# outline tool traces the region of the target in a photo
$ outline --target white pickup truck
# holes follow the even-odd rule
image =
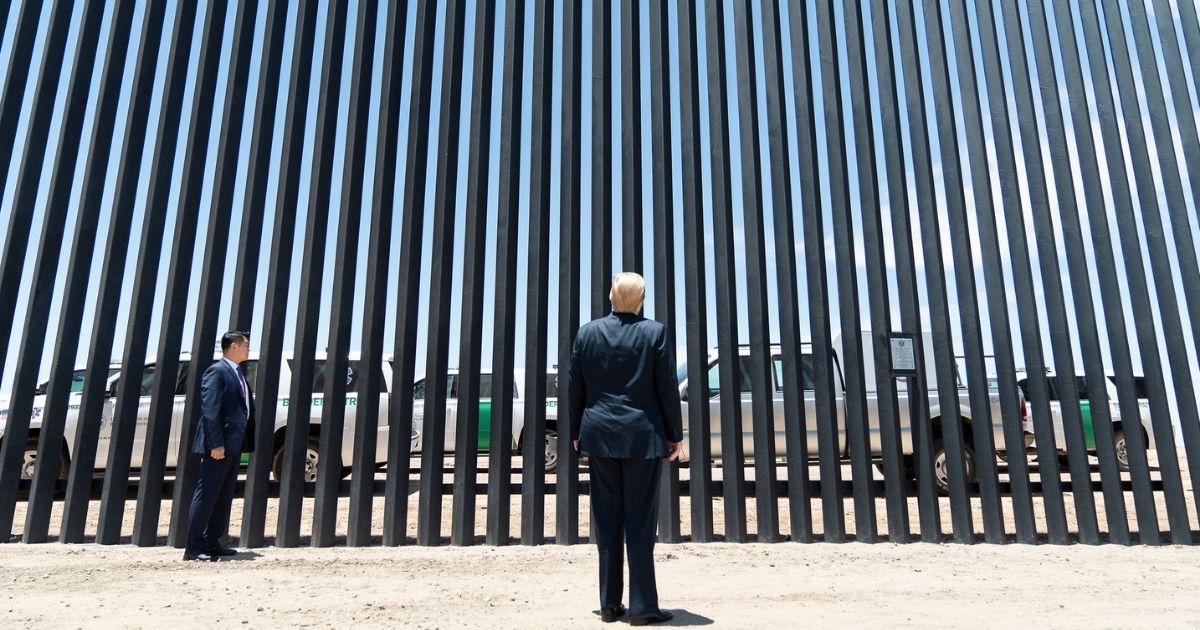
[[[1115,376],[1109,376],[1103,381],[1109,402],[1109,418],[1112,424],[1113,442],[1118,466],[1121,471],[1129,471],[1129,462],[1126,430],[1135,423],[1123,423]],[[1066,441],[1062,405],[1059,392],[1060,376],[1049,374],[1046,378],[1055,444],[1062,459],[1066,457],[1065,445]],[[1096,455],[1098,447],[1096,442],[1092,411],[1087,380],[1083,375],[1076,375],[1076,384],[1084,441],[1090,455]],[[1134,376],[1134,384],[1143,441],[1149,451],[1156,448],[1145,376]],[[1017,382],[1027,398],[1030,394],[1028,378],[1022,378]]]
[[[941,428],[947,419],[943,417],[934,374],[932,353],[925,349],[928,392],[921,392],[926,399],[932,429],[935,471],[938,486],[945,492],[948,477],[946,457]],[[871,452],[876,460],[882,453],[878,397],[870,332],[863,332],[867,419]],[[818,458],[817,424],[813,416],[816,400],[814,369],[811,344],[805,343],[802,347],[802,382],[805,392],[807,451],[810,461]],[[783,364],[781,346],[771,345],[774,424],[774,445],[778,456],[786,458],[786,443],[784,429],[784,403],[782,391]],[[749,362],[749,346],[741,346],[739,352],[741,409],[743,430],[742,445],[745,458],[752,458],[754,453]],[[722,457],[720,399],[716,349],[707,356],[711,447],[712,458]],[[978,476],[971,432],[976,429],[967,388],[957,383],[960,411],[958,421],[963,431],[965,447],[965,462],[969,480],[976,481]],[[914,470],[909,396],[905,380],[897,380],[901,450],[905,457],[906,472],[911,476]],[[848,459],[844,383],[839,358],[835,350],[833,361],[835,376],[835,401],[839,456]],[[1006,458],[1006,447],[998,391],[989,389],[993,438],[999,457]],[[1032,441],[1032,428],[1023,396],[1020,407],[1024,442],[1015,449],[1023,456],[1026,448]],[[692,402],[687,400],[687,364],[678,368],[686,434],[688,409]],[[835,339],[833,345],[840,348],[839,340]]]
[[[323,409],[326,356],[318,353],[315,366],[310,418],[310,435],[306,450],[305,481],[316,481],[321,417]],[[193,373],[190,353],[181,355],[179,373],[174,376],[175,386],[171,428],[166,454],[167,469],[175,469],[181,438],[187,383]],[[344,378],[347,387],[345,421],[341,454],[344,473],[348,473],[354,457],[353,447],[360,379],[359,357],[356,353],[349,356],[348,368]],[[286,354],[280,364],[279,399],[277,403],[272,456],[272,474],[277,481],[281,478],[283,439],[287,420],[293,359]],[[141,467],[144,452],[152,390],[157,377],[155,361],[151,360],[144,367],[130,467],[135,471]],[[120,377],[120,366],[110,366],[106,387],[107,396],[101,413],[99,441],[96,456],[96,471],[101,472],[107,469],[117,388]],[[78,421],[85,369],[75,371],[69,403],[59,464],[59,478],[67,478]],[[378,431],[374,461],[381,467],[387,462],[389,433],[388,414],[391,380],[391,364],[384,360],[382,371],[383,389],[380,402]],[[45,384],[35,393],[28,440],[23,460],[22,478],[32,478],[37,455],[37,443],[46,398]],[[255,384],[258,366],[256,353],[252,355],[245,365],[248,383]],[[8,412],[8,400],[0,400],[0,432],[2,432]],[[409,447],[419,453],[419,432],[414,424]],[[217,353],[204,367],[220,357]],[[250,457],[244,454],[243,463]]]

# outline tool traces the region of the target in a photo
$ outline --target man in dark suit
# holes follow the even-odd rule
[[[572,349],[568,385],[571,434],[576,450],[590,459],[592,522],[599,550],[601,620],[614,622],[628,612],[621,602],[623,588],[622,541],[624,537],[629,559],[629,624],[638,626],[670,620],[674,615],[659,608],[653,562],[658,484],[663,458],[677,459],[682,448],[682,418],[676,368],[666,326],[640,316],[645,294],[644,278],[632,272],[615,275],[610,293],[613,313],[581,327]]]
[[[253,394],[240,366],[249,356],[249,333],[232,331],[223,335],[221,342],[223,357],[211,365],[203,374],[201,388],[201,418],[193,441],[192,452],[201,456],[201,461],[189,514],[189,524],[184,559],[214,561],[224,556],[236,555],[236,551],[221,546],[220,537],[227,528],[242,452],[251,452],[253,448],[255,406]]]

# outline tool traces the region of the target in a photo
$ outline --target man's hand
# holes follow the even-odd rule
[[[217,447],[211,450],[210,455],[212,459],[221,460],[225,459],[225,450],[223,446]]]
[[[683,444],[682,440],[677,442],[668,442],[669,451],[668,456],[668,461],[675,461],[681,456]]]

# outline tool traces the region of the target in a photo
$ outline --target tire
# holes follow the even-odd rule
[[[1130,470],[1126,438],[1123,430],[1118,430],[1114,432],[1114,448],[1118,466],[1120,471],[1127,472]]]
[[[545,464],[544,469],[546,473],[554,473],[557,469],[558,460],[557,443],[557,434],[548,432],[545,436],[544,442],[545,446]]]
[[[315,438],[310,438],[307,444],[305,456],[304,482],[315,482],[319,463],[319,441]],[[285,447],[281,446],[275,453],[272,459],[272,476],[275,481],[282,482],[283,470],[283,464]]]
[[[20,479],[32,479],[36,465],[38,444],[38,439],[35,437],[28,440],[22,459],[21,473]],[[58,480],[64,480],[68,478],[69,470],[69,464],[66,454],[60,450],[58,465]]]
[[[947,495],[949,491],[949,481],[948,460],[943,440],[935,441],[933,454],[934,466],[934,477],[940,494]],[[964,445],[963,453],[967,479],[969,483],[978,482],[978,471],[974,451],[970,446]]]

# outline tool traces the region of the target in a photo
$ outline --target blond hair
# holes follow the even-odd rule
[[[613,276],[612,286],[609,297],[614,312],[636,314],[641,312],[645,297],[645,281],[641,275],[631,272],[622,272]]]

